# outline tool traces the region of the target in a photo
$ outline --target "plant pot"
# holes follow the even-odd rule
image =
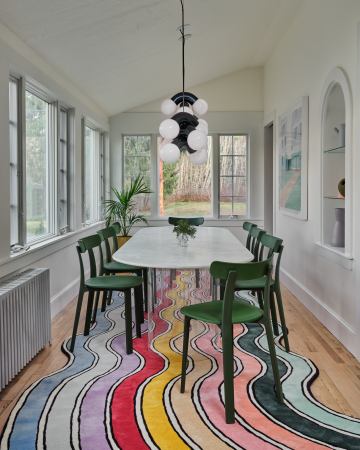
[[[123,246],[131,237],[132,236],[117,236],[118,246],[119,248]]]

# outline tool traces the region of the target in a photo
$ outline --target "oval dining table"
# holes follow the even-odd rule
[[[194,239],[189,239],[188,246],[184,247],[180,246],[171,226],[162,227],[147,227],[141,229],[129,240],[113,254],[113,260],[122,263],[135,266],[148,268],[148,302],[149,342],[152,338],[151,327],[153,309],[156,302],[156,271],[171,270],[182,270],[209,269],[212,261],[222,261],[240,263],[253,261],[253,255],[228,229],[217,227],[197,227],[197,231]]]

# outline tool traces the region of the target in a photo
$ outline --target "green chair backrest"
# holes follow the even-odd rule
[[[210,265],[210,273],[215,279],[226,280],[223,302],[222,321],[225,324],[231,324],[232,308],[234,296],[235,282],[238,280],[250,280],[267,276],[267,281],[264,292],[264,313],[268,315],[269,313],[269,307],[270,277],[272,265],[272,258],[268,258],[270,259],[258,262],[242,263],[234,263],[215,261]]]
[[[94,252],[94,249],[98,249],[99,253],[100,261],[100,265],[99,274],[102,274],[103,262],[103,254],[101,246],[101,239],[99,235],[95,234],[83,238],[79,240],[76,247],[79,259],[80,265],[80,283],[83,287],[85,278],[84,270],[84,266],[82,256],[83,254],[88,253],[89,260],[90,266],[90,277],[97,277],[97,269],[96,260]]]
[[[113,251],[116,251],[118,248],[117,238],[117,234],[115,228],[116,227],[111,226],[106,228],[105,228],[98,231],[97,232],[105,246],[105,258],[106,262],[111,262],[112,256],[112,252],[113,254],[110,244],[110,240],[112,240],[113,244]]]
[[[277,255],[275,266],[275,282],[279,284],[280,276],[280,265],[282,253],[284,248],[283,244],[283,240],[279,238],[269,234],[265,233],[265,234],[261,236],[260,242],[259,257],[260,260],[267,259],[274,256],[274,254],[278,254]]]
[[[251,248],[251,241],[252,237],[251,236],[250,231],[252,228],[256,228],[257,226],[256,224],[246,221],[243,224],[243,229],[248,232],[246,243],[246,247],[249,251]]]
[[[169,217],[168,220],[168,224],[176,226],[179,222],[180,221],[185,221],[190,225],[195,226],[199,226],[203,224],[204,222],[204,217],[190,217],[186,218],[178,217]]]
[[[249,232],[249,234],[251,238],[250,247],[249,249],[254,256],[254,262],[259,261],[259,251],[261,238],[265,233],[265,231],[257,227],[252,227]]]
[[[121,230],[120,224],[119,222],[115,222],[111,225],[115,230],[117,235],[119,235]]]

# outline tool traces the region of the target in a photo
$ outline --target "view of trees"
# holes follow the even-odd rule
[[[26,91],[25,99],[26,121],[26,214],[27,242],[35,238],[49,232],[49,215],[48,211],[49,191],[48,168],[48,120],[49,104],[30,92]]]
[[[187,154],[182,154],[179,160],[173,164],[164,163],[158,158],[158,202],[160,216],[176,215],[181,216],[192,216],[196,215],[207,216],[212,216],[212,174],[213,138],[208,136],[209,157],[207,163],[199,166],[192,164]],[[220,216],[246,215],[247,197],[247,137],[242,135],[220,136],[220,178],[219,182]],[[151,136],[124,136],[124,168],[125,186],[141,172],[146,182],[151,187]],[[150,194],[138,199],[138,209],[150,215],[151,211]],[[157,144],[159,150],[161,143],[161,139],[159,136]]]

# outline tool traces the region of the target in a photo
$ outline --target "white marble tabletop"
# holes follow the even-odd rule
[[[145,267],[159,269],[186,269],[209,268],[213,261],[242,262],[247,262],[252,261],[253,256],[239,240],[228,230],[224,228],[212,227],[197,227],[197,232],[195,238],[189,240],[188,247],[181,247],[178,242],[172,226],[165,226],[163,227],[148,227],[140,230],[125,244],[113,254],[113,259],[118,262],[141,267]]]

